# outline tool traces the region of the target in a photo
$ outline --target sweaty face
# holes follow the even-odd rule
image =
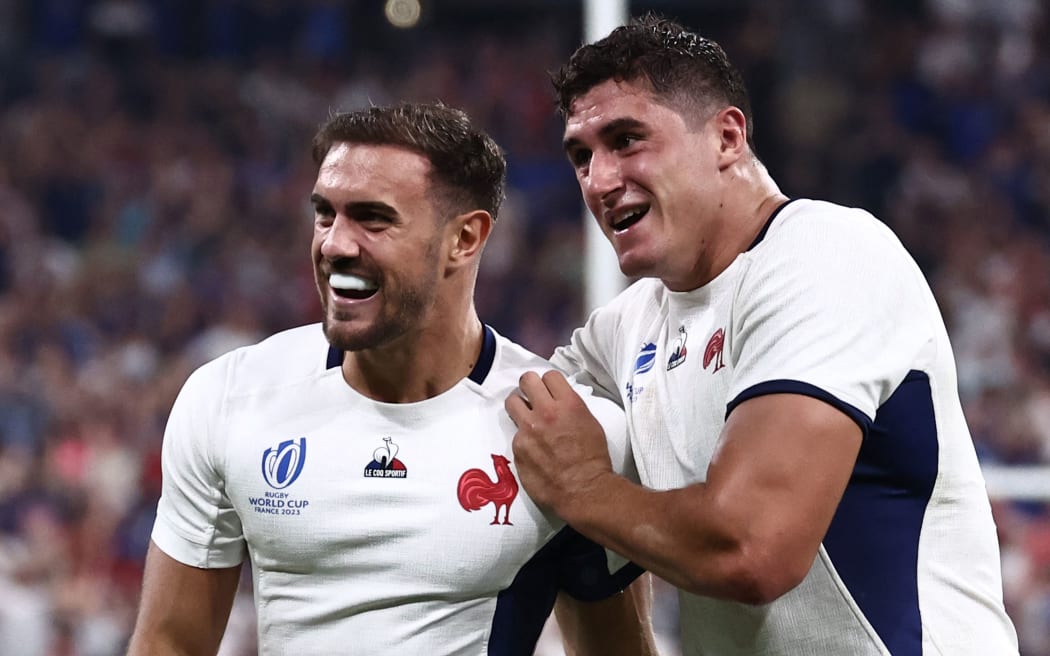
[[[428,196],[430,164],[425,157],[398,147],[339,143],[333,146],[320,166],[311,199],[315,209],[312,248],[315,278],[323,311],[323,329],[331,345],[345,351],[372,349],[389,343],[425,325],[429,311],[434,305],[440,264],[441,222]]]
[[[577,177],[584,200],[616,252],[621,270],[628,276],[659,277],[670,289],[692,289],[701,283],[705,246],[711,237],[707,218],[710,208],[718,205],[718,138],[708,122],[689,125],[680,113],[659,102],[649,89],[639,84],[609,80],[596,86],[573,101],[565,126],[564,147]]]

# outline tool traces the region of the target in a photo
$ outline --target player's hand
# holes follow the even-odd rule
[[[549,508],[564,519],[570,521],[572,503],[581,501],[599,484],[602,477],[614,474],[603,428],[562,374],[552,369],[541,376],[534,372],[527,372],[519,379],[519,390],[506,398],[505,407],[518,429],[513,441],[513,451],[519,479],[532,499],[541,506]]]

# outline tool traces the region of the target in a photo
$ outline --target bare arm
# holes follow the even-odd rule
[[[847,416],[825,402],[801,395],[781,394],[756,397],[738,405],[728,419],[708,471],[707,481],[679,489],[657,492],[640,487],[612,472],[601,428],[559,373],[549,371],[542,379],[533,372],[522,376],[521,387],[529,402],[514,394],[507,399],[507,409],[519,428],[513,445],[520,480],[535,501],[552,509],[580,533],[613,550],[682,589],[699,594],[749,603],[768,603],[795,587],[810,569],[851,474],[861,443],[861,429]]]
[[[204,569],[188,566],[171,558],[151,542],[147,555],[142,595],[135,627],[129,646],[128,656],[214,656],[218,650],[233,603],[239,580],[240,566],[222,569]]]
[[[555,614],[562,636],[567,656],[653,656],[657,654],[651,621],[652,592],[649,574],[643,574],[622,593],[601,601],[591,602],[582,602],[563,593],[559,595],[555,607]]]

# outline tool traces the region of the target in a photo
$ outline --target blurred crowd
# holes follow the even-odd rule
[[[421,22],[410,30],[386,24],[379,2],[321,0],[0,0],[0,656],[109,656],[121,653],[131,626],[160,482],[159,449],[167,412],[187,374],[206,360],[278,330],[319,319],[309,260],[312,133],[329,112],[404,99],[437,100],[465,108],[508,151],[510,192],[484,259],[478,295],[479,312],[496,330],[546,355],[583,320],[582,208],[571,170],[564,160],[547,74],[581,41],[580,8],[566,2],[425,2]],[[753,89],[757,150],[786,193],[865,207],[893,226],[927,273],[950,326],[967,416],[983,463],[1050,465],[1050,10],[1037,0],[662,1],[632,3],[632,12],[655,8],[722,42]],[[1050,655],[1050,509],[1043,503],[996,498],[1008,608],[1018,627],[1024,656]],[[247,592],[238,601],[223,654],[253,654],[251,602]],[[657,628],[673,637],[673,605],[659,588]]]

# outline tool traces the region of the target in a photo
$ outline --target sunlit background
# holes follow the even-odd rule
[[[547,75],[582,41],[581,6],[565,0],[0,0],[0,653],[15,656],[107,656],[121,654],[131,628],[159,486],[158,455],[163,427],[174,396],[191,370],[210,358],[276,331],[319,319],[308,256],[311,135],[329,112],[400,100],[440,100],[466,109],[508,151],[511,192],[485,256],[477,298],[482,318],[504,334],[546,356],[585,318],[582,211],[577,188],[564,158]],[[758,151],[786,193],[869,208],[897,231],[930,278],[953,337],[961,391],[983,465],[1050,465],[1050,8],[1036,0],[641,0],[629,3],[633,15],[654,8],[722,42],[752,88]],[[1050,512],[1044,500],[996,495],[1006,598],[1027,656],[1050,656]],[[254,654],[254,622],[247,585],[231,620],[223,656]],[[660,587],[655,622],[667,655],[676,654],[674,600]],[[560,653],[551,634],[538,653]]]

